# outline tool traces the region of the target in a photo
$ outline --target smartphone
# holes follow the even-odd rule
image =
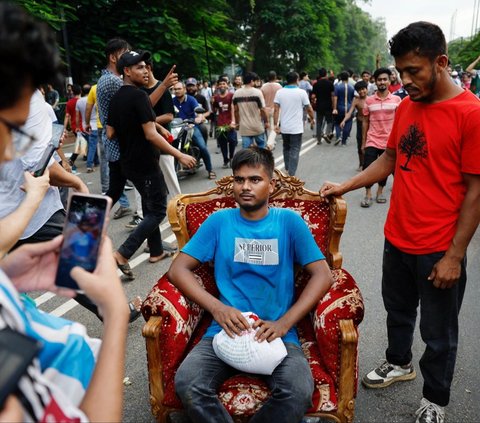
[[[96,268],[98,255],[101,243],[106,230],[111,204],[111,200],[108,196],[74,193],[71,193],[68,203],[66,219],[63,232],[64,238],[61,248],[55,284],[60,287],[65,287],[81,292],[79,287],[75,281],[70,277],[70,272],[73,267],[79,266],[91,272]]]
[[[41,348],[41,344],[38,341],[23,334],[6,327],[0,331],[0,410],[3,409],[5,401],[8,396],[16,391],[20,379],[25,373],[28,367]]]
[[[41,158],[33,172],[33,176],[38,177],[43,175],[47,167],[50,160],[54,153],[59,147],[61,138],[63,134],[64,130],[64,126],[60,124],[55,124],[54,122],[52,130],[52,136],[51,140],[47,146]]]

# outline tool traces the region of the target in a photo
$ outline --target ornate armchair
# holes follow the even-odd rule
[[[304,183],[295,177],[289,177],[276,170],[277,183],[269,201],[271,206],[291,208],[299,212],[311,230],[317,243],[328,260],[335,282],[316,308],[297,325],[301,344],[310,365],[315,383],[313,405],[308,411],[308,416],[325,417],[338,422],[352,422],[357,388],[357,355],[358,336],[357,327],[363,318],[363,299],[355,282],[349,273],[341,268],[342,256],[339,250],[339,244],[346,216],[346,202],[340,197],[326,203],[317,193],[304,189]],[[169,413],[183,408],[175,394],[174,377],[177,369],[186,355],[200,339],[211,322],[211,315],[182,295],[164,275],[160,278],[143,303],[142,312],[146,322],[142,330],[146,343],[151,405],[153,415],[159,422],[166,422]],[[216,181],[216,187],[204,193],[180,195],[169,201],[167,215],[181,249],[209,214],[219,209],[236,207],[232,190],[233,177],[229,176]],[[269,396],[268,388],[260,378],[244,374],[239,374],[224,382],[218,394],[221,401],[236,421],[247,421]],[[211,265],[203,264],[195,270],[198,282],[212,294],[218,295]],[[295,283],[297,296],[303,290],[309,276],[299,269],[296,274]]]

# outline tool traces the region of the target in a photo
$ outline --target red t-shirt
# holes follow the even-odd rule
[[[215,110],[218,110],[217,120],[216,125],[219,126],[229,125],[232,121],[232,102],[233,94],[228,92],[224,98],[219,95],[214,95],[214,101],[213,105]]]
[[[70,120],[71,132],[75,132],[77,128],[76,123],[76,104],[79,98],[75,97],[71,99],[66,103],[66,111],[70,116]],[[82,124],[80,119],[80,130],[83,132]]]
[[[385,236],[397,248],[409,254],[428,254],[447,250],[455,233],[461,205],[465,195],[466,189],[461,173],[480,174],[480,100],[470,92],[466,91],[453,98],[434,104],[415,103],[407,97],[402,101],[397,110],[392,131],[386,147],[396,150],[395,174],[390,206],[385,227]]]

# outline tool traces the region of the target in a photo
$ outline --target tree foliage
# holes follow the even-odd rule
[[[162,0],[75,0],[67,1],[45,0],[18,0],[29,12],[46,21],[58,32],[58,37],[64,56],[69,52],[74,80],[83,82],[94,79],[104,65],[103,49],[106,41],[115,36],[123,37],[136,49],[146,49],[151,51],[161,75],[174,63],[182,77],[194,76],[203,77],[209,76],[209,67],[213,76],[223,73],[224,68],[234,63],[247,70],[254,70],[263,76],[273,68],[281,75],[290,70],[306,70],[313,74],[321,66],[331,69],[336,73],[347,68],[360,72],[364,69],[374,69],[376,55],[387,58],[385,24],[380,20],[374,20],[360,8],[355,0],[277,0],[273,2],[265,0]],[[69,47],[67,51],[61,27],[65,26]],[[207,42],[209,62],[207,62],[204,34]]]

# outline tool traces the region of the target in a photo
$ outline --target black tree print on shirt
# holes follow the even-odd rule
[[[401,136],[399,144],[399,151],[407,157],[406,161],[404,165],[400,165],[400,168],[405,171],[411,171],[413,170],[407,167],[412,157],[417,156],[415,157],[426,158],[428,154],[426,139],[424,134],[418,127],[417,123],[413,123],[408,129],[407,133]]]

